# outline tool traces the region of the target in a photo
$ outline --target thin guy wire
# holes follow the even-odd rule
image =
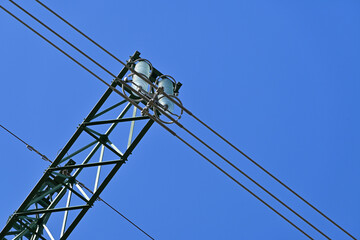
[[[10,134],[16,138],[24,144],[25,144],[27,148],[31,151],[33,151],[37,153],[37,154],[41,156],[42,159],[51,163],[52,163],[52,161],[46,157],[46,156],[42,154],[37,150],[26,142],[20,138],[12,132],[6,128],[2,125],[0,123],[0,127],[2,128]]]
[[[139,227],[133,222],[120,212],[100,197],[98,197],[98,200],[101,201],[110,208],[117,213],[126,220],[139,230],[149,237],[150,238],[154,240],[154,238],[153,238],[143,230]],[[94,194],[94,192],[83,184],[79,182],[79,184],[92,194]]]
[[[330,218],[296,192],[286,184],[275,176],[262,166],[238,148],[212,128],[196,116],[190,111],[181,105],[180,105],[175,101],[171,98],[168,98],[196,120],[233,148],[240,153],[259,168],[268,175],[297,197],[304,202],[313,209],[349,236],[355,240],[356,238]],[[64,22],[98,47],[116,60],[120,63],[127,67],[127,65],[99,44],[89,37],[58,14],[40,1],[38,0],[34,0],[37,2]],[[138,74],[130,68],[127,68],[133,72],[141,78],[146,81],[148,80],[140,74]]]
[[[225,161],[248,179],[255,184],[264,191],[281,204],[314,229],[326,238],[330,240],[330,237],[323,232],[294,210],[273,194],[252,178],[244,172],[237,167],[222,155],[215,150],[194,134],[174,119],[164,111],[160,108],[158,108],[161,112],[169,118],[176,124],[183,129],[192,136]],[[113,77],[119,79],[107,69],[74,45],[41,21],[23,8],[14,2],[15,1],[10,0],[11,4],[12,3],[32,18],[43,26],[54,34],[65,42],[79,52],[94,63]]]
[[[156,240],[152,237],[137,225],[120,212],[103,199],[99,197],[98,196],[98,200],[101,201],[110,208],[139,230],[151,239],[154,240]],[[0,127],[7,131],[9,133],[20,141],[25,144],[27,148],[31,151],[34,150],[37,154],[41,156],[41,158],[51,163],[53,162],[34,148],[32,146],[31,149],[27,146],[31,146],[15,134],[0,124]],[[92,191],[82,183],[80,181],[76,180],[78,184],[85,188],[88,191],[92,194],[94,194],[93,191]]]
[[[164,128],[197,153],[205,159],[215,167],[243,188],[260,201],[269,208],[276,213],[294,227],[310,239],[314,239],[283,215],[272,207],[258,196],[249,189],[235,179],[225,171],[196,149],[191,145],[162,123],[155,117],[150,114],[148,116],[154,121]],[[10,15],[28,28],[47,42],[76,63],[91,74],[121,96],[126,99],[130,102],[135,106],[141,110],[143,109],[142,107],[115,88],[113,87],[93,72],[76,60],[67,53],[61,49],[56,45],[39,33],[24,22],[9,11],[7,9],[0,5],[1,10],[2,9]]]

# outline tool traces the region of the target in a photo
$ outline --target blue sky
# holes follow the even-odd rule
[[[184,83],[179,96],[186,107],[290,186],[355,236],[360,237],[360,192],[358,185],[360,178],[359,126],[360,78],[360,3],[356,1],[262,1],[109,1],[43,1],[48,5],[124,61],[137,50],[158,69]],[[159,126],[154,125],[101,196],[157,239],[308,239],[303,235],[226,177]],[[1,113],[0,123],[12,130],[50,158],[54,158],[106,89],[104,85],[2,11],[0,15],[0,68],[1,84],[0,91]],[[18,207],[40,178],[48,165],[5,132],[0,131],[2,173],[0,179],[2,190],[0,201],[0,224],[5,225],[7,219]],[[184,115],[180,122],[213,145],[231,160],[334,239],[350,239],[302,203],[188,116]],[[69,239],[147,239],[103,204],[97,202],[71,235]],[[25,1],[22,5],[54,28],[117,75],[122,66],[44,10],[34,1]],[[14,8],[8,1],[2,1],[2,5],[10,9],[110,82],[112,77],[103,72]],[[227,168],[239,180],[287,216],[316,239],[325,239],[280,206],[240,175]],[[220,160],[174,126],[175,130],[219,164],[225,167]],[[126,137],[119,133],[118,139]]]

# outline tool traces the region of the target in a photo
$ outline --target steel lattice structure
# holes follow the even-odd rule
[[[110,101],[109,97],[113,92],[112,88],[121,87],[115,79],[85,119],[79,126],[73,135],[57,156],[19,208],[10,217],[6,225],[0,234],[0,240],[15,239],[55,239],[53,234],[56,230],[49,228],[47,224],[55,213],[62,213],[62,225],[60,231],[60,240],[68,239],[67,238],[94,203],[105,188],[150,128],[154,121],[147,116],[137,116],[135,107],[131,116],[127,117],[132,104],[115,94],[118,100],[106,107]],[[128,129],[126,136],[121,136],[125,140],[125,147],[118,147],[110,140],[110,136],[116,128]],[[93,182],[93,191],[84,186],[80,180],[82,175]],[[134,61],[140,58],[140,52],[135,52],[127,62],[129,68]],[[150,79],[153,83],[157,77],[163,75],[154,68]],[[128,72],[128,68],[124,67],[118,75],[118,79],[122,79]],[[117,117],[112,119],[98,120],[115,113]],[[92,140],[83,141],[79,139],[84,135]],[[97,173],[92,176],[86,171],[90,169]],[[108,160],[106,156],[111,154],[114,158]],[[137,124],[137,131],[134,130],[135,121]],[[129,95],[132,93],[125,88]],[[108,168],[105,175],[104,168]]]

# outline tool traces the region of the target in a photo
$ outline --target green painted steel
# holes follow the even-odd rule
[[[61,163],[72,158],[74,156],[82,152],[92,146],[98,142],[96,140],[92,142],[83,147],[71,154],[66,157],[59,162]]]
[[[0,240],[15,239],[28,239],[32,240],[43,239],[66,239],[94,203],[113,177],[121,167],[155,121],[143,116],[136,116],[135,109],[130,117],[125,117],[132,105],[125,100],[121,100],[107,108],[105,106],[113,90],[109,87],[89,114],[79,126],[68,142],[60,152],[19,208],[10,217],[6,225],[0,233]],[[124,152],[122,153],[110,140],[110,135],[117,126],[127,127],[130,123],[130,134],[124,137]],[[84,186],[79,180],[83,172],[90,169],[97,170],[96,178],[92,179],[93,191]],[[62,223],[51,223],[51,216],[58,213],[63,213]],[[117,113],[122,106],[122,111],[113,119],[98,119],[106,115]],[[140,57],[140,53],[136,52],[129,58],[128,65]],[[121,79],[127,74],[128,70],[125,66],[119,73],[118,78]],[[157,76],[162,75],[158,70],[154,69],[153,74],[149,79],[153,81]],[[141,130],[134,134],[134,123],[139,124]],[[99,160],[94,162],[95,157],[100,147],[102,148]],[[113,159],[105,159],[104,152],[113,156]],[[119,87],[117,81],[112,81],[111,87]],[[104,166],[112,167],[106,172],[100,169]],[[100,170],[105,173],[100,180]],[[57,232],[52,228],[59,227]],[[55,237],[53,233],[60,233]]]

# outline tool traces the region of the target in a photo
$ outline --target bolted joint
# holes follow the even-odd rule
[[[78,181],[75,179],[76,178],[70,175],[67,175],[68,183],[74,184]]]
[[[179,95],[179,91],[182,85],[182,83],[178,82],[177,83],[174,88],[174,95],[177,96]]]
[[[149,114],[148,110],[144,108],[141,112],[142,116],[148,116]]]
[[[152,98],[151,98],[141,112],[142,116],[148,116],[149,114],[149,108],[151,108],[154,104],[156,98],[157,100],[158,95],[162,94],[164,91],[164,87],[159,87],[156,91]]]
[[[141,112],[142,116],[148,116],[149,114],[148,108],[149,108],[147,105],[146,108],[145,106]]]
[[[108,142],[109,140],[107,135],[102,134],[99,138],[100,142],[103,143],[103,144]]]
[[[163,93],[164,91],[164,87],[162,86],[160,88],[159,86],[156,92],[155,95],[156,96]],[[156,95],[156,93],[157,93],[157,94]]]

